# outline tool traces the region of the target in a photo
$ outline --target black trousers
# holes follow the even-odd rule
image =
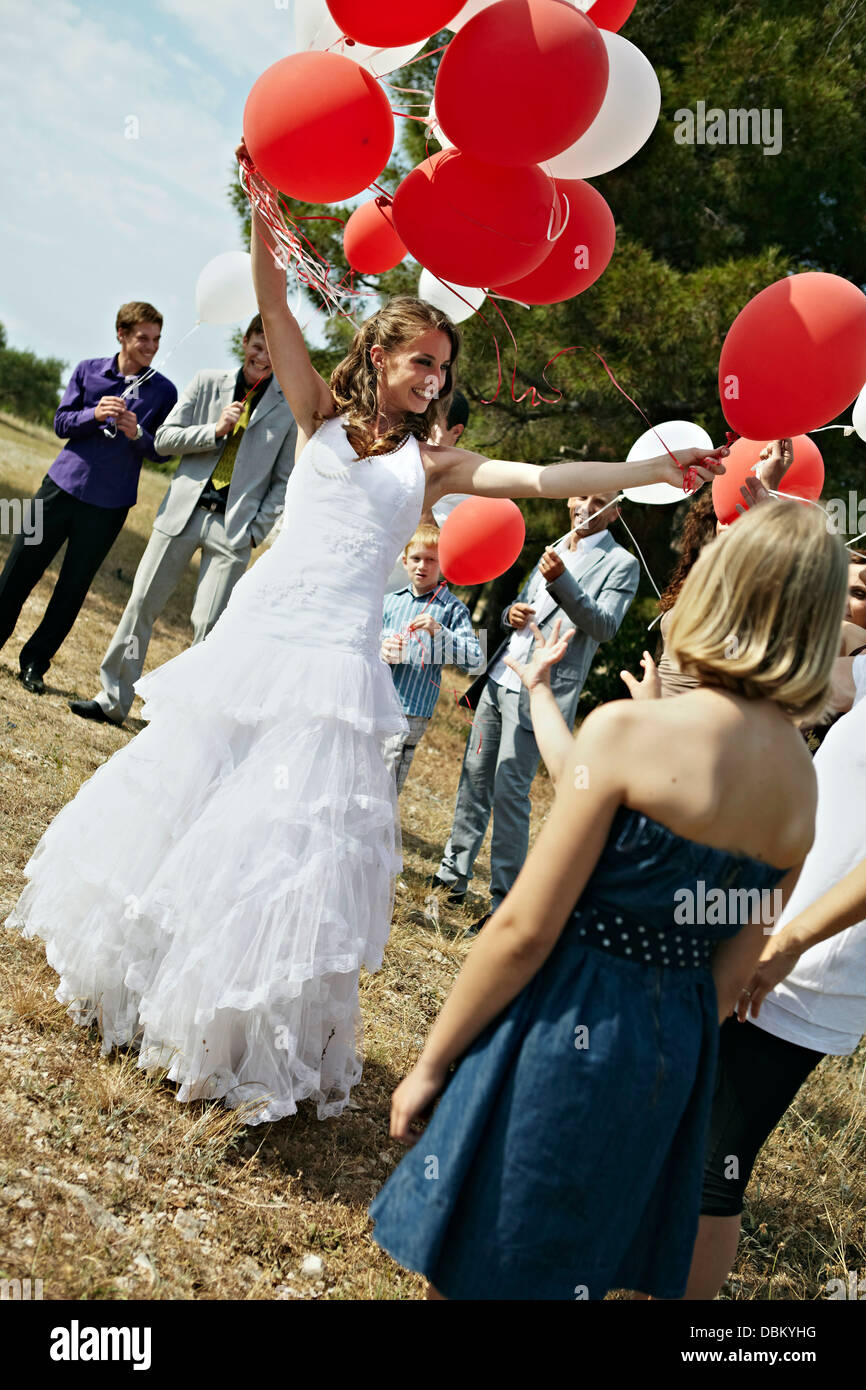
[[[102,508],[75,498],[59,487],[46,475],[34,499],[41,507],[41,538],[38,544],[26,544],[22,532],[16,536],[0,578],[0,648],[13,633],[25,602],[64,542],[68,542],[60,573],[42,620],[19,654],[21,671],[32,665],[43,675],[72,627],[97,572],[124,524],[129,508]]]
[[[759,1152],[806,1079],[825,1054],[779,1038],[753,1024],[728,1017],[721,1027],[715,1091],[705,1162],[701,1214],[713,1216],[736,1216],[742,1212],[745,1192]]]

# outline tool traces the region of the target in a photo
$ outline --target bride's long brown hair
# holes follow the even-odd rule
[[[360,458],[380,454],[398,446],[408,433],[426,441],[441,409],[447,409],[448,399],[456,384],[456,364],[461,344],[459,331],[445,313],[424,301],[407,296],[396,296],[361,325],[346,356],[332,372],[329,383],[338,415],[345,418],[347,438]],[[407,411],[385,436],[376,437],[374,431],[378,410],[378,376],[369,351],[378,344],[387,352],[394,352],[429,330],[439,330],[446,334],[451,344],[450,365],[446,368],[444,386],[439,398],[432,399],[423,413]]]

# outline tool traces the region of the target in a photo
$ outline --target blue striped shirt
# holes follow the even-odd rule
[[[469,611],[465,604],[453,595],[443,580],[432,599],[433,590],[416,596],[410,584],[385,596],[383,607],[383,637],[402,634],[408,638],[404,648],[407,660],[391,666],[395,687],[405,714],[429,718],[434,711],[441,683],[439,668],[444,665],[454,665],[470,671],[480,670],[485,665],[481,645],[472,628]],[[429,614],[443,629],[434,636],[424,631],[405,634],[408,623],[424,614]]]

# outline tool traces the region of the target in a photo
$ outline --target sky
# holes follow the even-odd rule
[[[0,213],[0,318],[11,346],[66,361],[65,381],[78,359],[111,355],[116,348],[113,319],[121,302],[137,299],[152,302],[164,315],[162,358],[196,322],[194,287],[203,265],[221,252],[244,249],[239,220],[227,197],[246,96],[261,72],[293,49],[292,6],[283,0],[140,0],[134,4],[89,0],[2,0],[3,42],[0,58],[0,114],[4,136],[0,164],[4,197]],[[231,327],[203,325],[166,361],[164,371],[181,388],[199,368],[232,366]]]

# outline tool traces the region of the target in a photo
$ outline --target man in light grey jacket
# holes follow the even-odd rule
[[[103,690],[94,699],[70,702],[71,711],[82,717],[121,725],[131,708],[154,625],[197,550],[201,552],[200,570],[191,617],[194,644],[204,639],[224,610],[234,586],[248,565],[252,545],[261,545],[282,513],[287,482],[294,464],[297,425],[272,370],[260,316],[253,318],[243,339],[244,363],[238,372],[205,370],[194,377],[156,434],[156,448],[163,454],[180,454],[179,463],[155,519],[153,531],[137,570],[130,597],[99,671]]]
[[[527,661],[533,645],[532,622],[546,635],[559,618],[562,636],[576,629],[563,658],[551,670],[551,685],[559,709],[570,728],[575,720],[579,697],[599,644],[614,637],[638,589],[639,562],[611,538],[607,525],[618,515],[613,493],[567,499],[573,530],[547,549],[514,602],[504,609],[500,624],[508,635],[461,701],[476,711],[467,743],[458,789],[451,834],[432,886],[447,889],[448,901],[456,906],[462,901],[493,810],[490,895],[492,913],[511,889],[528,852],[530,809],[529,794],[540,756],[532,728],[528,691],[503,660]],[[491,914],[487,912],[470,930],[479,929]]]

